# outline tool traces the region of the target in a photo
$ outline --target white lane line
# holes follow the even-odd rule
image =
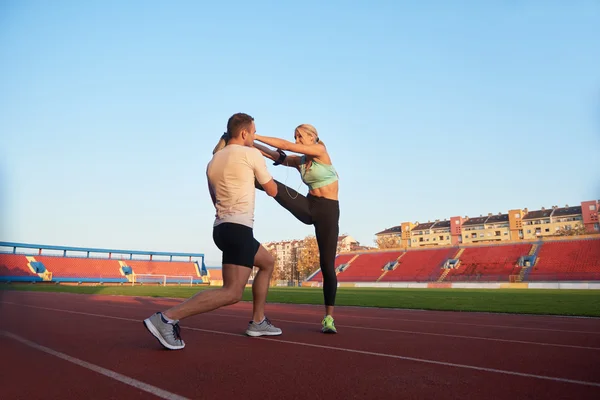
[[[410,361],[435,365],[495,373],[506,375],[532,378],[557,382],[568,383],[587,386],[600,387],[600,383],[556,377],[518,372],[491,368],[481,367],[471,365],[454,363],[404,356],[374,352],[308,343],[278,339],[272,337],[266,338],[259,337],[254,339],[263,340],[267,340],[282,343],[344,352]],[[51,311],[62,312],[73,314],[107,318],[134,322],[138,324],[141,320],[137,319],[82,312],[60,309],[32,306],[27,307],[43,309]],[[247,338],[247,335],[242,334],[189,327],[185,327],[186,330],[196,331],[230,336]]]
[[[475,336],[456,335],[426,332],[390,329],[383,328],[363,327],[337,324],[336,326],[340,328],[345,328],[362,330],[366,330],[386,332],[406,334],[417,335],[435,336],[473,340],[478,340],[498,342],[522,344],[553,347],[560,347],[576,349],[600,351],[600,348],[574,345],[570,345],[538,342],[514,340],[510,339],[490,338]],[[278,319],[277,321],[290,323],[314,325],[314,323],[300,321],[282,320]],[[223,314],[215,314],[221,316],[227,316]]]
[[[600,335],[600,331],[581,331],[533,327],[526,327],[503,325],[481,324],[475,323],[455,322],[445,321],[427,320],[409,319],[405,318],[383,317],[364,316],[356,315],[345,315],[339,317],[339,319],[344,318],[356,318],[362,320],[368,319],[377,320],[412,322],[423,323],[437,324],[456,325],[491,328],[510,329],[522,330],[545,331],[567,333],[587,334],[596,335]],[[310,315],[314,316],[319,314],[296,312],[285,312],[281,311],[281,313],[288,315],[292,314],[297,315]]]
[[[530,327],[472,323],[445,321],[387,317],[368,316],[344,314],[338,318],[357,318],[363,320],[368,320],[366,319],[425,323],[468,326],[505,329],[541,331],[584,334],[595,335],[600,335],[600,329],[596,331],[587,331],[567,330],[550,328]],[[279,311],[273,311],[273,314],[278,313],[282,313],[288,315],[306,315],[317,316],[322,315],[317,312]],[[149,301],[157,303],[165,300],[172,301],[176,304],[185,299],[165,298],[148,298]],[[522,314],[499,313],[469,312],[471,314],[475,314],[498,315],[514,317],[522,316]],[[554,318],[570,318],[569,316],[549,315],[538,315],[528,314],[525,316],[532,316]],[[57,294],[76,295],[72,293],[52,292],[26,292],[33,294]],[[404,311],[442,312],[444,311],[424,310],[398,309],[391,309],[389,310]],[[91,296],[111,296],[116,298],[127,297],[134,297],[136,296],[114,295],[88,295]],[[346,308],[353,307],[357,309],[361,307],[347,306],[340,306],[341,309]],[[287,305],[291,305],[286,303],[268,303],[270,304]],[[599,319],[594,317],[585,317],[591,319]],[[250,302],[242,302],[245,304],[253,304]]]
[[[553,343],[528,341],[497,338],[492,338],[477,336],[459,335],[417,331],[382,328],[345,325],[336,324],[336,327],[343,328],[372,331],[386,332],[404,334],[433,336],[472,340],[477,340],[507,343],[520,344],[550,347],[555,347],[577,349],[583,350],[600,351],[600,347],[596,347],[573,345]],[[209,316],[215,316],[227,318],[232,318],[249,319],[234,313],[227,313],[211,312]],[[152,310],[148,307],[132,306],[116,304],[106,304],[107,307],[130,309],[143,309]],[[276,322],[282,322],[305,325],[315,325],[315,323],[310,322],[293,320],[277,319]],[[10,302],[5,303],[10,304],[32,307],[38,307]]]
[[[61,359],[77,365],[128,385],[144,391],[163,399],[174,400],[188,400],[187,398],[167,391],[116,372],[65,354],[44,346],[40,345],[22,337],[6,331],[0,331],[0,334],[35,349],[54,356]]]
[[[269,337],[271,338],[258,338],[263,340],[267,340],[310,347],[320,348],[374,356],[398,359],[444,366],[482,371],[502,374],[516,376],[540,379],[545,380],[589,386],[600,387],[600,383],[576,380],[540,375],[517,372],[469,365],[445,362],[397,355],[382,353],[357,350],[314,344],[276,339]]]

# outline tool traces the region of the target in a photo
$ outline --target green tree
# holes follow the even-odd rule
[[[296,269],[301,279],[306,278],[320,267],[320,258],[318,246],[315,236],[307,236],[302,242],[302,243],[298,249],[297,256]]]
[[[375,241],[376,244],[379,249],[383,249],[400,248],[401,246],[401,238],[400,236],[392,235],[386,235],[384,236],[379,236]]]
[[[570,229],[565,229],[564,227],[555,232],[555,236],[572,236],[583,235],[587,233],[584,225],[576,224],[578,225],[576,225]]]
[[[285,280],[286,276],[285,265],[281,263],[282,262],[278,259],[276,249],[275,249],[268,250],[273,257],[274,259],[274,269],[270,281],[272,286],[276,281],[281,280]]]

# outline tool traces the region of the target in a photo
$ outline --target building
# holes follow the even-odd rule
[[[361,246],[359,242],[352,237],[348,235],[342,235],[338,237],[337,253],[353,251],[365,249],[365,246]]]
[[[488,214],[488,216],[484,217],[482,216],[465,220],[462,224],[460,243],[465,243],[494,242],[511,240],[510,231],[510,221],[509,214],[498,213],[497,215]]]
[[[550,209],[543,209],[527,213],[523,219],[523,235],[524,239],[534,239],[538,237],[549,236],[555,235],[557,231],[564,230],[566,231],[584,227],[582,211],[582,206],[571,207],[567,206],[560,208],[554,206]],[[592,223],[591,232],[595,229]],[[598,230],[597,223],[596,224],[596,232]]]
[[[533,240],[537,238],[561,235],[569,231],[585,232],[589,234],[600,233],[600,227],[598,219],[598,209],[600,205],[600,200],[583,201],[579,206],[552,207],[548,209],[543,207],[539,210],[530,211],[526,208],[509,210],[508,213],[489,214],[485,216],[473,217],[452,217],[448,220],[422,223],[415,223],[405,222],[401,224],[376,233],[376,238],[396,238],[400,248],[417,247],[443,246],[463,244],[489,243],[507,241]]]
[[[288,241],[280,241],[264,243],[263,246],[269,251],[274,252],[274,256],[276,257],[277,261],[280,266],[289,264],[295,261],[297,254],[296,254],[299,247],[301,247],[301,240],[290,240]]]
[[[419,223],[411,229],[411,236],[410,243],[411,247],[429,245],[447,245],[451,244],[450,233],[450,221],[438,221],[433,222]]]
[[[292,270],[296,264],[303,246],[304,240],[295,240],[267,242],[262,245],[269,251],[273,252],[277,260],[277,267],[282,270]],[[363,246],[351,236],[347,235],[338,236],[337,253],[348,252],[352,251],[365,250],[370,248]]]

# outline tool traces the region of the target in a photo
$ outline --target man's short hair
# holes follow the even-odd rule
[[[228,121],[227,126],[227,132],[231,138],[238,137],[244,129],[250,130],[254,118],[247,114],[243,113],[238,113],[231,116]]]

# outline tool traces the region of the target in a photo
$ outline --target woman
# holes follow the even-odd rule
[[[337,333],[334,323],[333,314],[337,289],[337,279],[335,271],[335,260],[339,231],[339,219],[340,213],[338,197],[338,174],[333,166],[325,145],[319,138],[317,131],[312,125],[302,124],[296,128],[294,133],[295,143],[277,138],[255,135],[255,140],[277,148],[277,152],[255,142],[254,146],[266,157],[275,161],[275,165],[284,165],[298,170],[304,183],[309,187],[309,192],[306,198],[292,189],[275,180],[278,190],[275,200],[294,215],[297,219],[306,224],[314,225],[320,256],[320,265],[323,277],[323,288],[325,307],[325,316],[322,322],[322,333]],[[287,156],[282,150],[303,154],[301,156],[294,155]],[[262,189],[259,184],[257,188]]]

